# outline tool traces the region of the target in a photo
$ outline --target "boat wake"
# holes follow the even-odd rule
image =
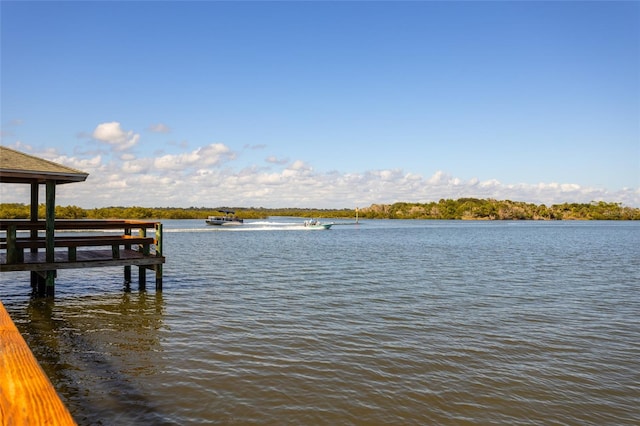
[[[310,230],[302,222],[284,222],[264,221],[246,222],[240,226],[206,226],[190,228],[173,228],[165,227],[163,230],[164,233],[187,233],[220,232],[249,232],[272,231]]]

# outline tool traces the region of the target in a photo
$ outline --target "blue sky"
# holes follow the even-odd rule
[[[42,2],[1,1],[1,144],[91,173],[86,183],[63,186],[57,203],[90,207],[115,205],[351,208],[398,201],[425,202],[464,197],[508,199],[539,203],[612,201],[640,207],[640,2]],[[0,188],[3,202],[29,202],[25,187]]]

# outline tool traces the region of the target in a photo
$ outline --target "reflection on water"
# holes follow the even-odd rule
[[[30,299],[24,316],[13,314],[14,319],[31,348],[76,421],[83,424],[166,424],[160,407],[155,405],[148,389],[141,387],[138,378],[157,376],[158,360],[161,356],[161,347],[158,332],[163,326],[164,303],[162,294],[132,293],[125,292],[117,295],[112,294],[80,297],[60,303],[50,299]],[[111,419],[105,422],[101,419]]]
[[[59,271],[55,301],[28,299],[28,276],[2,281],[0,297],[79,424],[162,424],[415,424],[640,425],[640,244],[640,223],[574,223],[406,221],[368,221],[359,226],[337,226],[322,232],[295,231],[291,219],[245,227],[243,231],[209,231],[201,221],[166,221],[164,293],[122,292],[122,270]]]

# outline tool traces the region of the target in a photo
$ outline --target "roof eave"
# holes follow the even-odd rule
[[[47,181],[54,181],[58,184],[61,184],[86,181],[89,173],[81,173],[73,174],[49,172],[26,171],[18,170],[0,169],[0,182],[7,183],[44,183]]]

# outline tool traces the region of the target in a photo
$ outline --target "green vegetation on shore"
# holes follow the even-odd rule
[[[640,208],[623,207],[620,203],[594,202],[588,203],[566,203],[549,206],[508,200],[462,198],[457,200],[443,199],[437,202],[423,203],[412,203],[376,204],[358,210],[359,217],[363,219],[431,219],[476,220],[640,220]],[[219,214],[217,209],[200,207],[179,208],[115,207],[85,209],[75,206],[56,206],[56,217],[62,219],[204,219],[208,216]],[[248,219],[262,219],[273,216],[315,217],[353,219],[356,214],[355,209],[258,208],[257,208],[229,207],[236,210],[238,216]],[[5,203],[0,205],[0,219],[29,219],[30,205]],[[39,217],[45,217],[45,207],[43,203],[39,207]]]
[[[366,210],[366,217],[373,218],[408,219],[450,219],[473,220],[640,220],[640,208],[623,207],[620,203],[595,202],[587,203],[566,203],[549,206],[508,200],[501,201],[490,199],[462,198],[457,200],[443,199],[437,202],[425,203],[397,203],[390,205],[373,205]]]

